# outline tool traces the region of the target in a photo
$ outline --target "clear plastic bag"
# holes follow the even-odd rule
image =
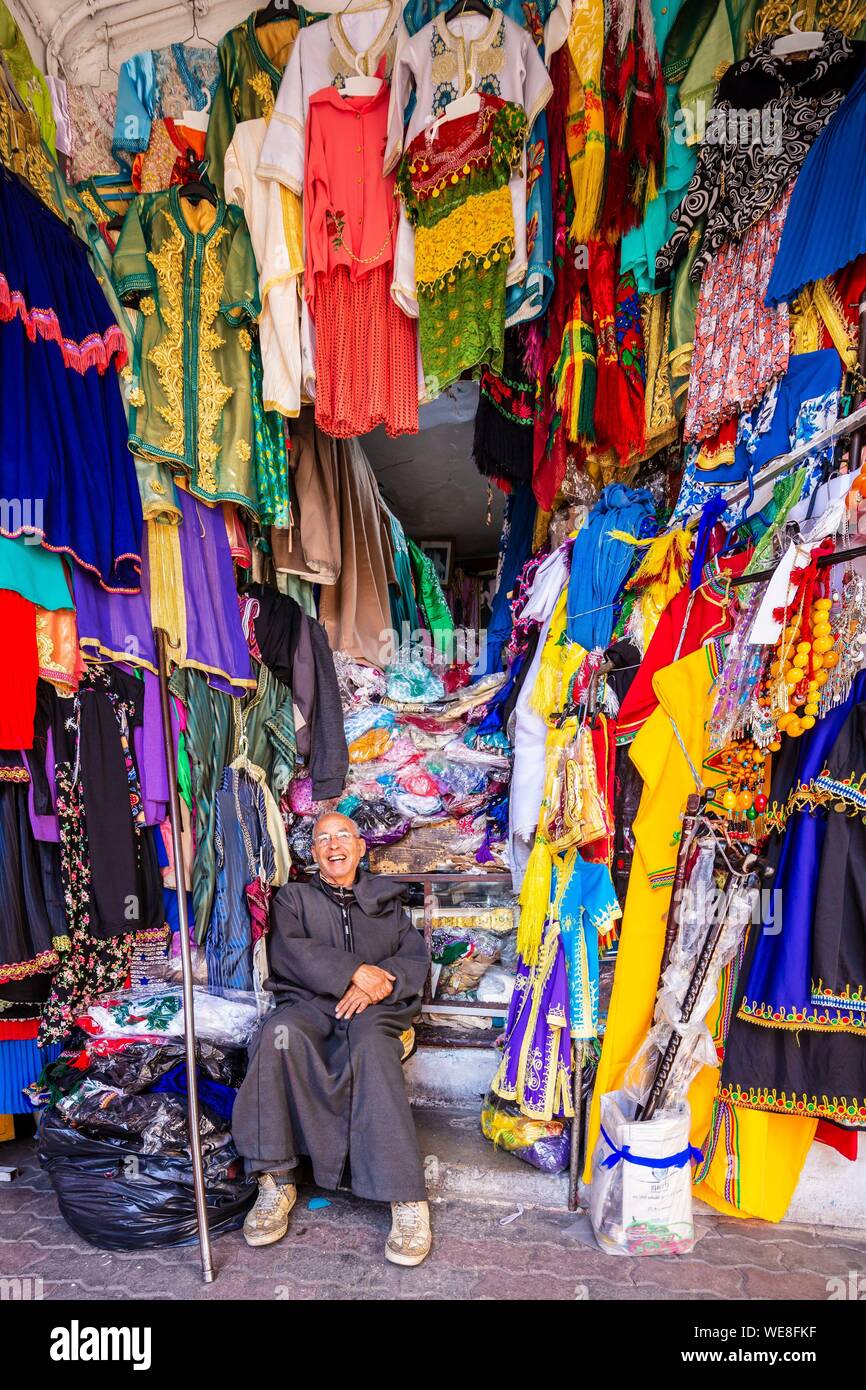
[[[76,1021],[90,1036],[155,1038],[184,1036],[182,990],[172,984],[114,992],[100,997]],[[194,1008],[196,1036],[224,1046],[249,1044],[262,1018],[274,1007],[274,996],[243,991],[194,986]]]
[[[590,1213],[594,1233],[599,1246],[609,1254],[631,1256],[690,1253],[695,1243],[692,1209],[692,1162],[701,1156],[690,1146],[689,1137],[691,1114],[687,1103],[659,1112],[649,1121],[634,1120],[635,1102],[621,1092],[612,1092],[601,1098],[601,1129],[592,1158]]]

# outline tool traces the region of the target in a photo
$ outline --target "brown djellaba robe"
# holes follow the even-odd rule
[[[311,1160],[316,1184],[333,1190],[351,1178],[351,1190],[357,1196],[383,1202],[425,1200],[424,1171],[402,1072],[402,1034],[417,1013],[430,958],[421,933],[413,926],[403,906],[404,886],[361,870],[352,890],[336,890],[317,877],[309,884],[287,883],[273,899],[269,940],[270,976],[265,985],[276,995],[278,1007],[267,1016],[252,1047],[249,1068],[234,1105],[232,1136],[251,1173],[286,1171],[304,1155]],[[360,963],[379,965],[396,977],[392,994],[348,1021],[336,1019],[334,1009]]]

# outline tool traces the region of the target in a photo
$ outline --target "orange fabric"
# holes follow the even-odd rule
[[[391,264],[352,281],[346,266],[339,266],[328,276],[318,276],[316,312],[316,369],[315,420],[321,430],[334,437],[347,438],[364,434],[383,423],[389,436],[418,432],[418,389],[415,321],[408,318],[390,296]]]

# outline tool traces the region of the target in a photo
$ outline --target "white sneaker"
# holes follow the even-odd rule
[[[428,1203],[424,1201],[403,1203],[397,1202],[392,1203],[392,1227],[386,1243],[385,1254],[387,1260],[403,1266],[417,1266],[429,1255],[432,1239]]]
[[[244,1221],[243,1232],[246,1242],[251,1246],[265,1246],[280,1240],[287,1232],[289,1215],[296,1201],[297,1191],[294,1184],[278,1184],[270,1173],[265,1173],[258,1177],[258,1198]]]

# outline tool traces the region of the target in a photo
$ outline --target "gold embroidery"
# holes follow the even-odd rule
[[[139,307],[140,311],[146,316],[150,316],[155,312],[156,306],[155,302],[152,296],[145,296],[140,300]]]
[[[433,60],[431,74],[434,86],[452,82],[457,76],[458,67],[456,54],[448,51],[436,55]]]
[[[238,440],[235,447],[237,455],[243,462],[248,462],[251,457],[251,448],[249,443],[245,440]]]
[[[129,394],[129,403],[136,409],[142,407],[146,402],[146,398],[142,389],[138,387]]]
[[[133,379],[133,372],[131,366],[128,364],[123,367],[120,374],[123,380],[130,381]]]
[[[214,493],[218,490],[215,467],[220,454],[220,446],[215,439],[215,430],[233,390],[222,381],[215,364],[214,352],[225,345],[225,341],[216,330],[215,326],[219,312],[224,282],[224,273],[216,253],[220,243],[228,232],[223,226],[206,246],[201,276],[199,352],[198,357],[198,484],[204,491]]]
[[[248,84],[261,104],[263,118],[268,122],[274,109],[275,101],[272,83],[267,73],[262,70],[247,78]]]
[[[437,283],[460,265],[468,268],[470,260],[484,260],[495,249],[502,249],[510,243],[514,230],[511,197],[508,184],[466,201],[432,227],[418,227],[416,234],[416,277],[419,288],[426,290]]]
[[[244,327],[238,331],[238,341],[243,350],[249,352],[252,347],[252,340],[248,331]]]
[[[103,221],[103,214],[98,205],[94,197],[87,190],[81,190],[79,196],[82,202],[97,223]]]
[[[180,229],[173,225],[171,235],[167,236],[159,252],[148,252],[147,257],[156,271],[161,293],[166,331],[148,356],[156,369],[166,404],[157,406],[158,413],[169,427],[169,432],[161,446],[166,453],[183,456],[185,440],[183,342],[183,276],[184,238]]]

